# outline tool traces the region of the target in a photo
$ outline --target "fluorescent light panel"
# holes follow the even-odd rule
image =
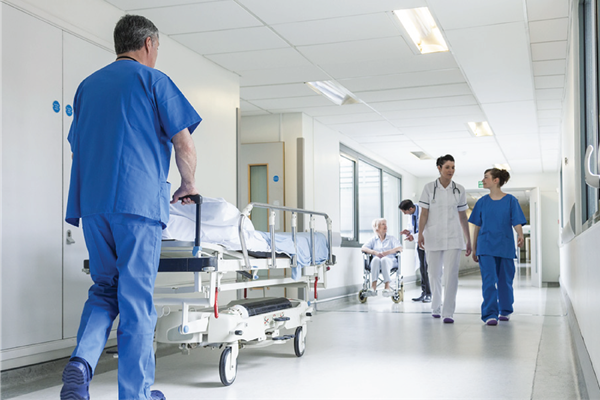
[[[507,170],[507,171],[511,169],[509,165],[510,164],[494,164],[494,168]]]
[[[393,11],[421,53],[423,54],[448,51],[448,48],[440,30],[427,7],[420,7],[420,8],[397,10]]]
[[[420,160],[429,160],[433,158],[427,154],[423,152],[417,151],[412,151],[414,152],[409,152]]]
[[[333,81],[315,81],[313,82],[306,82],[307,85],[316,92],[326,97],[331,101],[337,105],[341,105],[352,104],[358,103],[358,99],[349,91],[345,88],[337,83]]]
[[[477,137],[488,136],[492,136],[494,135],[492,130],[488,123],[485,121],[481,122],[468,122],[468,125],[469,129],[473,135]]]

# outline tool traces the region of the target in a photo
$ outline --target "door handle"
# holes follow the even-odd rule
[[[66,244],[69,245],[76,243],[74,242],[76,241],[72,238],[72,234],[71,230],[67,230]]]
[[[585,176],[585,180],[586,184],[592,187],[596,188],[600,188],[600,175],[592,173],[591,169],[590,164],[594,150],[594,147],[591,145],[589,145],[586,150],[584,168]]]

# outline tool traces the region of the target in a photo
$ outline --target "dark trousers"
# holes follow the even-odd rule
[[[422,294],[427,295],[431,295],[431,290],[429,281],[428,270],[428,266],[425,254],[425,250],[417,247],[418,255],[420,263],[421,285],[422,290]]]

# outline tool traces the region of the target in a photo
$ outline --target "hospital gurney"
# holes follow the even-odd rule
[[[236,290],[243,291],[246,298],[247,289],[269,286],[302,287],[308,295],[312,287],[317,299],[317,288],[326,286],[326,272],[336,262],[332,252],[332,229],[330,217],[323,213],[251,202],[240,214],[238,228],[242,251],[233,251],[216,244],[200,245],[201,221],[201,196],[194,199],[196,203],[196,233],[194,242],[163,241],[159,272],[193,272],[193,283],[155,288],[155,305],[159,316],[154,340],[158,343],[178,344],[184,354],[197,347],[223,348],[219,365],[220,380],[225,385],[233,384],[237,373],[237,357],[240,349],[250,346],[260,347],[293,341],[295,354],[299,357],[304,354],[307,325],[311,318],[313,310],[310,301],[282,298],[241,299],[232,301],[224,307],[218,307],[219,292]],[[269,232],[271,251],[265,254],[256,253],[246,247],[245,236],[242,230],[244,220],[254,207],[270,209]],[[297,214],[308,214],[310,218],[309,244],[310,264],[302,267],[295,277],[263,278],[257,273],[261,270],[298,268],[299,240],[300,236],[297,230]],[[291,235],[287,235],[291,240],[294,251],[291,257],[277,253],[276,244],[281,241],[275,234],[275,210],[291,213]],[[327,223],[328,239],[314,229],[315,216],[323,216]],[[326,242],[327,256],[320,259],[316,252],[319,238]],[[222,279],[228,271],[237,274],[237,280],[233,283]]]

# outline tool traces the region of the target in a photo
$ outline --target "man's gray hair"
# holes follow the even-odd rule
[[[375,234],[377,235],[377,229],[379,228],[379,224],[383,221],[385,221],[387,222],[385,218],[377,218],[372,221],[372,227]]]
[[[157,27],[149,20],[143,16],[133,15],[125,15],[117,23],[114,30],[114,42],[115,50],[117,55],[141,49],[144,45],[147,38],[150,36],[153,42],[159,38],[159,33]]]

